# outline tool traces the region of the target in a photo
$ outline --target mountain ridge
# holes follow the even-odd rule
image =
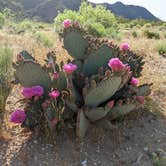
[[[78,9],[81,4],[81,0],[27,0],[4,0],[0,0],[0,11],[1,11],[6,7],[17,13],[18,10],[22,12],[22,16],[23,14],[25,18],[26,17],[34,19],[41,21],[50,22],[52,22],[54,18],[55,18],[59,11],[63,11],[65,9],[78,10]],[[107,9],[112,11],[115,15],[130,19],[135,19],[139,18],[153,21],[158,21],[160,20],[156,17],[145,8],[140,6],[130,5],[126,5],[119,1],[113,4],[107,3],[100,3],[100,5],[104,5]],[[98,5],[94,3],[93,3],[93,5]]]

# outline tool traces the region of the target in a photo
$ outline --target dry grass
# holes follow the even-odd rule
[[[159,111],[164,110],[163,114],[166,115],[166,64],[166,60],[164,57],[160,56],[159,55],[155,47],[156,45],[156,40],[154,39],[147,39],[144,37],[140,36],[136,38],[133,38],[131,33],[128,31],[121,41],[118,42],[120,43],[122,42],[126,42],[130,43],[131,49],[140,54],[144,56],[146,64],[145,64],[142,76],[140,79],[140,83],[146,83],[144,82],[153,83],[152,91],[153,91],[150,97],[148,108],[152,111]],[[54,41],[54,47],[50,48],[48,48],[44,46],[38,42],[36,40],[33,36],[33,34],[29,34],[27,33],[21,36],[21,35],[10,35],[5,32],[0,31],[0,45],[7,43],[13,50],[14,52],[14,58],[16,58],[16,56],[20,51],[25,50],[29,51],[40,63],[41,63],[45,62],[43,61],[49,51],[56,51],[57,56],[57,60],[60,62],[61,60],[66,61],[69,57],[66,51],[62,48],[62,44],[59,40],[58,36],[54,31],[53,33],[53,29],[47,28],[46,30],[42,30],[41,32],[46,34],[51,37]],[[154,102],[150,102],[154,101],[159,105],[156,107],[154,106]],[[161,41],[166,40],[166,39],[162,38]],[[2,136],[0,136],[1,140]]]

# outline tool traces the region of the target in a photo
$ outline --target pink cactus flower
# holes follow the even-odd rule
[[[68,74],[72,74],[76,69],[77,71],[77,65],[70,63],[66,64],[63,66],[64,73],[65,72]]]
[[[30,89],[32,89],[33,95],[34,96],[35,96],[39,97],[43,95],[44,91],[43,87],[39,86],[34,86]]]
[[[50,91],[49,95],[52,99],[56,99],[60,94],[61,93],[57,90],[55,90],[51,92]]]
[[[24,59],[22,55],[20,54],[18,54],[17,57],[17,61],[23,61]]]
[[[108,65],[112,70],[114,72],[124,70],[122,69],[126,68],[126,65],[122,63],[123,62],[118,59],[120,58],[112,58],[111,60],[110,58]]]
[[[24,110],[17,110],[13,112],[10,117],[10,122],[19,124],[23,123],[26,119],[26,114]]]
[[[133,77],[132,76],[130,83],[131,85],[136,86],[137,86],[139,82],[137,78]]]
[[[142,96],[137,96],[136,99],[137,99],[139,103],[143,105],[145,101],[145,98]]]
[[[33,93],[32,88],[24,87],[21,93],[22,93],[23,96],[28,99],[32,98],[34,94]]]
[[[69,19],[67,19],[63,21],[63,26],[64,28],[68,28],[71,27],[72,23],[73,22]]]
[[[113,108],[114,104],[114,100],[113,100],[109,102],[108,101],[108,106],[110,109]]]
[[[120,50],[127,51],[125,50],[129,50],[130,47],[128,43],[122,43],[120,46]]]
[[[58,72],[54,72],[53,76],[56,81],[59,77],[59,76]]]

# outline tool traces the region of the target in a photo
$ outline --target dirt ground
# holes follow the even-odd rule
[[[11,138],[8,140],[4,140],[0,138],[0,166],[154,166],[166,166],[166,73],[166,59],[163,57],[156,54],[150,45],[147,44],[150,42],[143,39],[132,41],[131,47],[137,51],[136,47],[139,43],[139,51],[142,53],[146,52],[148,56],[145,55],[146,64],[143,73],[142,82],[153,82],[153,92],[147,102],[143,111],[137,116],[132,116],[127,120],[123,120],[119,122],[115,122],[119,130],[111,131],[104,131],[100,129],[97,129],[92,125],[85,139],[81,141],[77,138],[73,129],[67,130],[69,131],[64,130],[58,135],[54,144],[50,143],[44,136],[26,131],[19,126],[14,126],[8,123],[8,115],[15,109],[21,107],[20,103],[16,103],[20,96],[20,87],[14,87],[7,101],[6,111],[5,114],[6,124],[4,124],[6,131],[11,134]],[[24,40],[20,38],[16,41],[19,46],[14,46],[18,50],[22,47],[18,44],[18,40]],[[156,41],[151,40],[151,43]]]

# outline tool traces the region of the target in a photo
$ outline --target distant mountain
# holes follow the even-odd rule
[[[81,0],[0,0],[0,11],[1,11],[6,7],[16,12],[21,11],[23,16],[30,18],[36,18],[37,20],[49,22],[54,20],[53,19],[55,18],[59,11],[63,11],[65,9],[78,10],[79,7],[81,3]],[[139,18],[156,21],[160,19],[157,18],[146,9],[142,7],[138,6],[130,5],[126,5],[120,2],[118,2],[114,4],[103,3],[100,5],[104,5],[107,9],[112,11],[115,15],[124,17],[130,19],[134,19]]]
[[[130,19],[136,19],[138,18],[148,20],[155,21],[160,20],[156,17],[145,8],[140,6],[128,5],[126,5],[120,2],[117,2],[113,4],[104,3],[104,5],[105,5],[107,9],[111,10],[115,15],[124,17]]]

